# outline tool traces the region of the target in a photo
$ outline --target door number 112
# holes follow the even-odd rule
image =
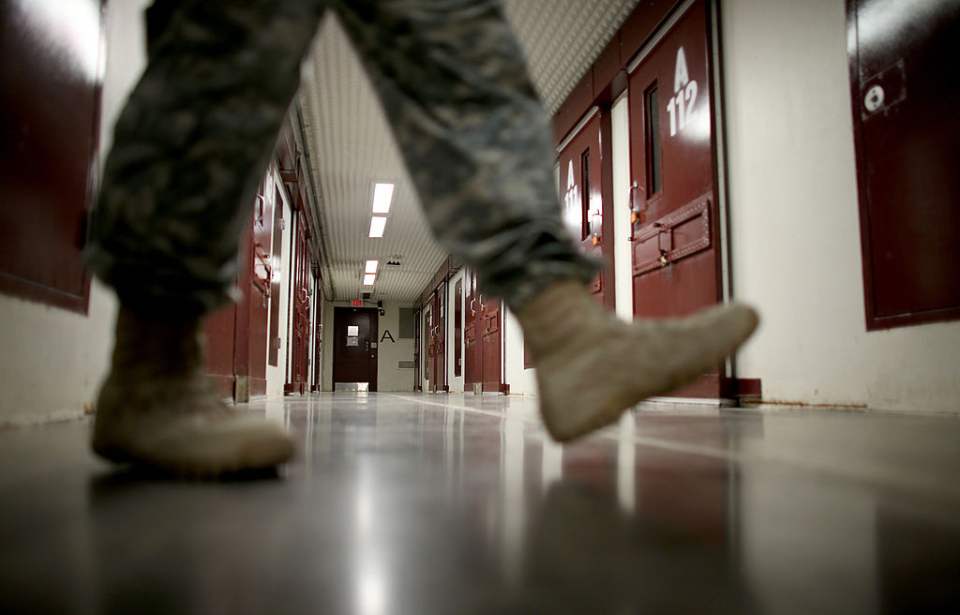
[[[694,112],[698,89],[697,80],[690,80],[683,47],[679,47],[676,64],[674,86],[674,96],[670,98],[667,104],[670,126],[670,136],[673,137],[694,121],[695,112]]]

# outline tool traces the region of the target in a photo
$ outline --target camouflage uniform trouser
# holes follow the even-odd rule
[[[94,217],[87,263],[131,308],[210,311],[226,302],[237,272],[239,237],[250,216],[257,189],[286,113],[299,85],[299,67],[326,9],[336,10],[380,98],[430,224],[441,245],[473,269],[488,292],[502,296],[514,310],[553,282],[570,279],[588,281],[597,273],[597,263],[579,254],[562,222],[552,165],[554,159],[548,121],[529,79],[519,44],[505,20],[499,0],[164,0],[154,8],[173,8],[160,36],[150,42],[148,67],[117,122],[114,145],[106,163],[100,201]]]

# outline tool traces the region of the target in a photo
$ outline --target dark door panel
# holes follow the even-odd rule
[[[310,270],[310,261],[308,245],[309,229],[306,223],[306,216],[299,210],[296,214],[297,223],[295,239],[292,249],[291,301],[290,308],[291,336],[291,349],[288,355],[286,393],[305,392],[308,375],[307,371],[310,343],[311,319],[311,300],[309,288]]]
[[[887,3],[874,0],[848,0],[850,72],[857,158],[867,329],[880,329],[960,317],[960,172],[960,90],[955,86],[960,80],[960,4],[952,0],[929,0],[910,4],[911,10],[888,10]]]
[[[482,335],[481,350],[481,360],[482,370],[481,379],[483,392],[504,392],[502,372],[502,312],[500,300],[496,298],[481,298],[481,331]]]
[[[378,310],[370,308],[358,308],[336,307],[334,315],[334,350],[333,377],[334,389],[338,383],[368,383],[370,391],[377,391],[377,349],[375,345],[378,334]]]
[[[483,338],[481,328],[482,324],[480,298],[477,288],[475,275],[469,269],[466,274],[467,286],[467,292],[464,319],[465,323],[464,332],[465,353],[464,360],[464,374],[465,390],[471,390],[474,385],[482,382],[482,346]]]
[[[604,206],[602,193],[603,179],[603,170],[601,146],[601,114],[597,108],[581,128],[567,139],[559,154],[560,182],[563,199],[564,217],[570,230],[584,252],[601,259],[604,254],[603,217]],[[589,291],[599,294],[598,300],[603,304],[604,276],[601,272],[591,283]]]
[[[716,147],[713,128],[712,73],[707,8],[702,0],[691,4],[628,76],[630,124],[634,313],[643,318],[686,316],[715,304],[720,300],[719,267],[718,210],[714,194]],[[696,382],[672,393],[676,396],[720,398],[721,374],[713,371]]]
[[[89,281],[79,258],[85,242],[85,213],[94,200],[97,173],[96,154],[99,137],[101,62],[103,32],[102,3],[98,0],[76,0],[71,3],[72,20],[50,19],[43,8],[27,1],[0,0],[0,92],[0,137],[0,202],[0,290],[80,312],[86,312]]]
[[[434,291],[429,302],[429,329],[427,333],[428,345],[428,359],[430,390],[434,392],[449,390],[446,382],[445,307],[444,297],[446,284],[442,282]]]

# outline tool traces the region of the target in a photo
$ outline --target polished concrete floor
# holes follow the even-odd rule
[[[542,613],[601,614],[654,613],[960,613],[960,419],[811,411],[763,412],[687,406],[645,406],[613,428],[569,446],[552,444],[538,422],[535,401],[517,397],[340,393],[251,404],[245,410],[285,421],[299,442],[299,457],[276,477],[185,484],[112,467],[94,458],[85,447],[90,424],[78,422],[0,431],[0,613],[258,613],[379,614]]]

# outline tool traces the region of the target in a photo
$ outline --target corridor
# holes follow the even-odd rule
[[[0,430],[0,612],[425,614],[496,613],[960,613],[960,420],[951,417],[805,410],[759,411],[685,405],[645,404],[615,427],[571,445],[552,444],[539,424],[535,398],[511,396],[327,393],[239,405],[245,411],[284,421],[297,438],[299,454],[280,476],[185,484],[110,467],[87,452],[88,420]]]

